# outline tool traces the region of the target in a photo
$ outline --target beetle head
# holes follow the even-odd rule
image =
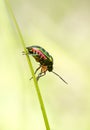
[[[51,72],[53,69],[53,65],[51,64],[50,63],[47,67],[49,72]]]

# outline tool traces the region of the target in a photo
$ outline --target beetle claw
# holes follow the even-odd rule
[[[33,79],[33,78],[32,76],[29,80]]]
[[[26,55],[30,53],[23,51],[22,50],[22,55]]]
[[[26,55],[24,51],[22,51],[22,55]]]

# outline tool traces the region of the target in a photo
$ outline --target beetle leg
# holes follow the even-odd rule
[[[38,73],[37,72],[41,67],[41,65],[35,70],[34,74]],[[30,78],[30,79],[31,80],[33,77]]]
[[[36,69],[34,74],[38,73],[37,72],[41,67],[41,65]]]
[[[39,78],[45,75],[47,70],[47,66],[41,65],[41,72],[38,74],[37,79],[38,82]]]
[[[43,72],[39,73],[37,77],[37,81],[38,81],[40,77],[44,76],[46,73],[46,72],[41,73]]]

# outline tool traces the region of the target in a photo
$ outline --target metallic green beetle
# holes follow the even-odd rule
[[[68,84],[62,77],[55,72],[53,70],[53,57],[43,48],[39,46],[33,45],[35,46],[30,46],[25,48],[27,49],[29,55],[32,55],[36,61],[40,63],[40,66],[36,69],[35,73],[35,75],[37,71],[41,68],[41,72],[38,74],[37,79],[38,80],[40,80],[38,79],[46,74],[46,71],[52,72],[53,73],[59,77],[63,82],[64,80],[64,83]],[[26,53],[24,52],[23,52],[24,54]],[[32,80],[32,77],[31,78]]]

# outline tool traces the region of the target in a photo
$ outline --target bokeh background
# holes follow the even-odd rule
[[[46,76],[40,79],[39,84],[40,90],[42,94],[51,129],[52,130],[90,130],[90,22],[90,5],[89,0],[34,0],[9,0],[22,33],[26,46],[37,45],[41,46],[47,50],[54,58],[54,70],[64,78],[68,83],[68,85],[64,84],[60,79],[51,73],[47,72]],[[31,76],[27,62],[26,57],[21,54],[23,50],[20,39],[18,35],[15,27],[5,4],[4,0],[0,0],[0,130],[45,130],[45,127],[37,96],[34,86],[33,81],[28,80]],[[34,69],[38,68],[38,63],[30,56]]]

